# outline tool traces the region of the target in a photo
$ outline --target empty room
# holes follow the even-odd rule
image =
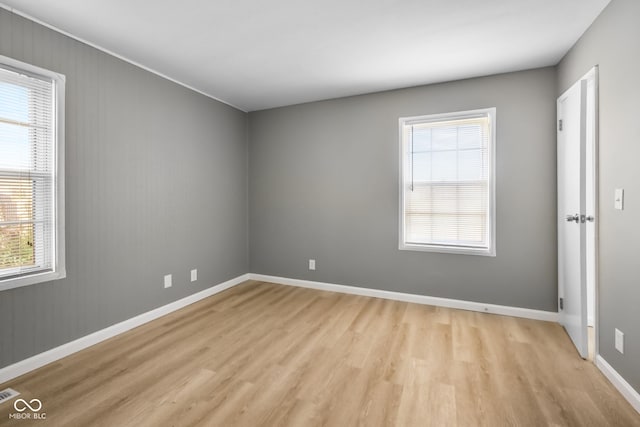
[[[640,224],[640,167],[640,2],[636,0],[509,0],[237,1],[0,0],[0,426],[640,426]]]

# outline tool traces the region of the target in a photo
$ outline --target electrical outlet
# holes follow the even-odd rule
[[[170,274],[164,276],[164,288],[168,288],[172,286],[172,275]]]
[[[313,259],[309,259],[309,270],[316,270],[316,261]]]
[[[620,353],[624,354],[624,333],[619,330],[616,327],[615,332],[615,347]]]
[[[197,269],[192,269],[190,279],[191,277],[191,282],[197,281]]]

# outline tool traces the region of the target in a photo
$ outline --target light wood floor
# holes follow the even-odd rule
[[[18,389],[24,399],[40,398],[47,421],[8,420],[14,402],[0,404],[0,426],[164,426],[181,425],[232,426],[354,426],[640,426],[640,417],[590,362],[579,359],[563,329],[557,324],[254,282],[248,282],[0,386]]]

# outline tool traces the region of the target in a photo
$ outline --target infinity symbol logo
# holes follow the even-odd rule
[[[31,399],[28,403],[23,399],[19,398],[14,403],[14,409],[19,412],[24,412],[27,408],[34,412],[39,412],[42,408],[42,402],[38,399]],[[35,406],[30,406],[33,404]]]

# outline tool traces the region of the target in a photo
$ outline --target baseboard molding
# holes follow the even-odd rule
[[[168,304],[75,340],[0,369],[0,385],[22,375],[132,329],[249,280],[253,280],[306,288],[401,301],[481,312],[554,322],[558,322],[558,314],[553,312],[451,299],[336,284],[249,273],[229,280]],[[640,414],[640,395],[602,356],[596,355],[595,362],[597,367]]]
[[[249,273],[240,276],[150,311],[49,350],[0,369],[0,384],[4,383],[36,369],[101,342],[189,305],[230,288],[248,280],[262,281],[307,288],[387,299],[422,304],[503,315],[555,322],[559,321],[557,313],[530,309],[489,304],[405,293],[351,286],[280,277]]]
[[[49,350],[0,369],[0,384],[8,381],[79,351],[163,316],[189,305],[249,280],[249,274],[244,274],[181,299],[139,315]]]
[[[531,309],[498,305],[428,296],[344,285],[288,278],[250,273],[249,278],[253,280],[314,289],[342,293],[373,297],[436,306],[460,309],[502,315],[554,322],[558,322],[558,313]]]
[[[596,355],[595,362],[596,365],[607,378],[635,409],[640,414],[640,395],[617,371],[600,355]]]

